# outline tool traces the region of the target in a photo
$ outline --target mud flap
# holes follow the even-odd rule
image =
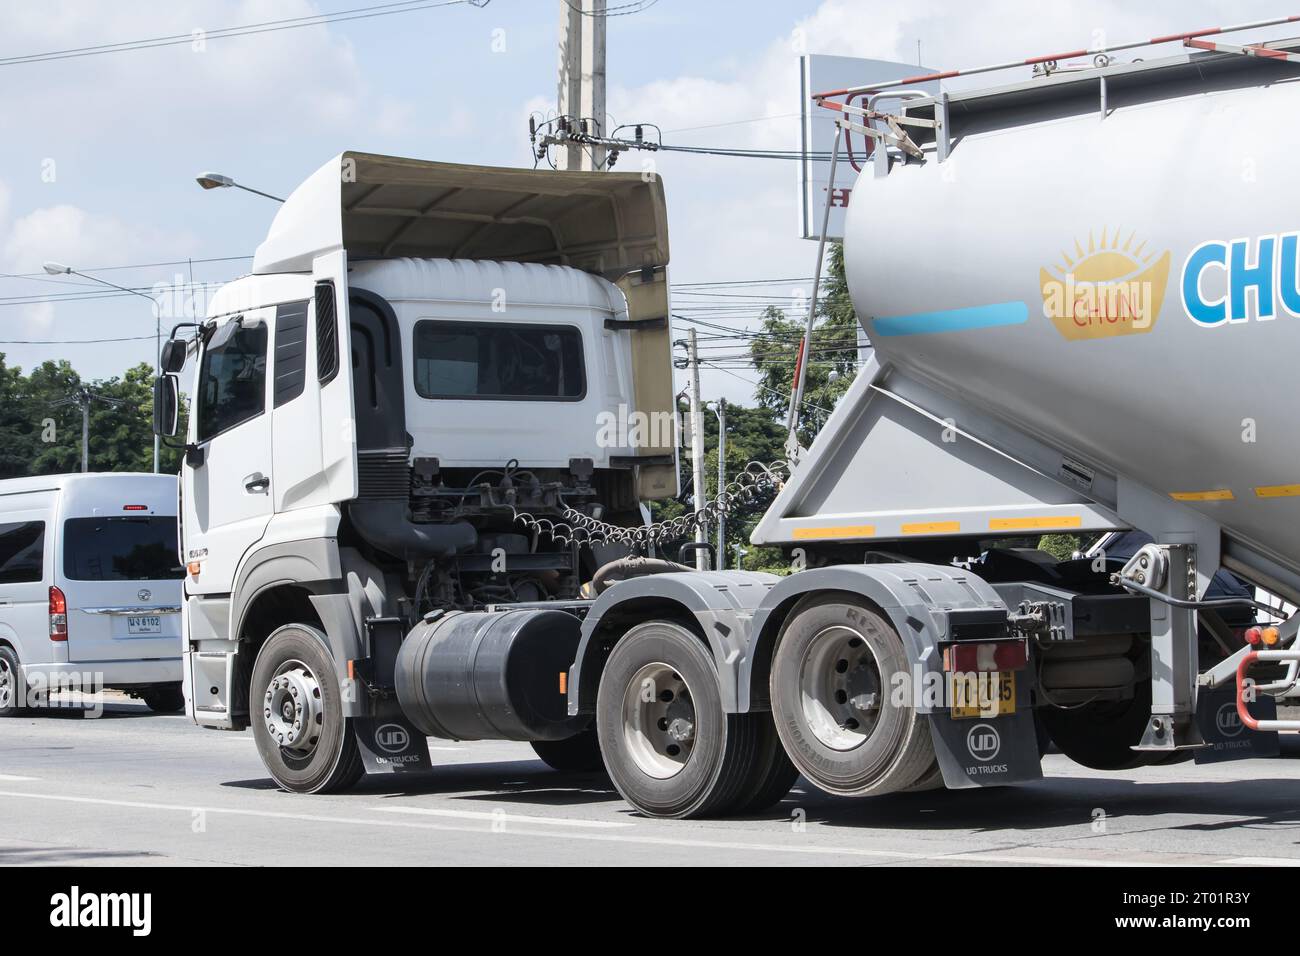
[[[1194,753],[1195,763],[1199,764],[1258,757],[1277,757],[1280,753],[1279,738],[1277,732],[1251,732],[1241,722],[1236,711],[1236,688],[1234,683],[1215,689],[1202,688],[1198,694],[1196,716],[1197,724],[1203,738],[1209,746],[1197,748]],[[1277,705],[1274,697],[1259,694],[1256,700],[1250,704],[1251,713],[1257,719],[1276,719]]]
[[[358,717],[352,719],[353,729],[362,755],[365,772],[369,774],[384,774],[418,772],[433,769],[425,736],[401,717]]]
[[[1027,681],[1017,681],[1016,713],[987,718],[983,717],[953,719],[947,710],[936,708],[929,716],[933,744],[946,788],[953,789],[1003,785],[1042,778],[1040,757]]]

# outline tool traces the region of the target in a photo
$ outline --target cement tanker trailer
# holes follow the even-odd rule
[[[924,96],[896,83],[823,95],[856,148],[836,154],[863,157],[845,230],[849,290],[875,352],[816,439],[753,534],[754,543],[784,546],[803,569],[779,581],[741,572],[654,575],[608,588],[587,615],[570,687],[572,713],[593,713],[607,767],[622,793],[646,813],[681,815],[727,809],[794,767],[819,788],[844,796],[1008,784],[1040,776],[1040,751],[1049,739],[1074,760],[1097,769],[1265,753],[1296,723],[1276,720],[1274,696],[1294,689],[1297,623],[1254,603],[1252,587],[1215,598],[1214,577],[1228,573],[1294,602],[1300,599],[1300,431],[1289,396],[1291,359],[1300,347],[1300,210],[1288,197],[1297,135],[1279,119],[1300,110],[1300,69],[1284,45],[1238,48],[1190,38],[1186,54],[1123,64],[1105,55],[1081,69],[1041,68],[1032,80],[971,92]],[[1063,562],[1034,547],[1045,532],[1098,533],[1140,530],[1151,541],[1120,559],[1098,552]],[[761,732],[769,713],[782,753]]]

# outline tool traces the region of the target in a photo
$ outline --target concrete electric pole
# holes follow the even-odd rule
[[[725,399],[719,398],[716,408],[719,429],[718,452],[718,480],[717,487],[719,496],[726,486],[726,410]],[[716,571],[725,569],[726,557],[726,521],[725,514],[720,511],[718,515],[718,534]]]
[[[707,489],[704,477],[704,435],[696,331],[692,327],[688,332],[688,361],[691,379],[690,413],[691,417],[691,447],[693,474],[693,491],[694,509],[698,518],[704,507]],[[695,550],[695,562],[697,570],[707,570],[707,553],[702,547]],[[696,543],[707,543],[707,534],[702,522],[696,525],[695,538]]]
[[[558,112],[571,118],[577,129],[584,120],[589,124],[588,132],[594,135],[605,135],[606,88],[606,0],[560,0],[559,74],[558,81]],[[568,143],[558,154],[558,168],[572,170],[599,170],[605,168],[606,152],[603,147]]]

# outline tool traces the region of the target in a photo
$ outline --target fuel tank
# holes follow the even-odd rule
[[[1300,86],[1294,65],[1222,73],[1188,71],[1115,85],[1103,118],[1093,83],[1090,96],[1007,96],[1003,108],[992,94],[965,118],[954,103],[950,156],[898,162],[883,176],[867,166],[857,180],[845,228],[845,262],[850,293],[879,359],[1090,462],[1204,513],[1225,530],[1295,569],[1300,555],[1300,426],[1294,396],[1294,364],[1300,356],[1300,202],[1295,189],[1295,157],[1300,146]]]

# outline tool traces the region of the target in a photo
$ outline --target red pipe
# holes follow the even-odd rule
[[[1244,657],[1238,666],[1236,677],[1236,703],[1238,716],[1242,723],[1250,730],[1255,731],[1259,730],[1259,722],[1251,716],[1243,696],[1245,676],[1250,667],[1258,659],[1258,653],[1253,651]]]

